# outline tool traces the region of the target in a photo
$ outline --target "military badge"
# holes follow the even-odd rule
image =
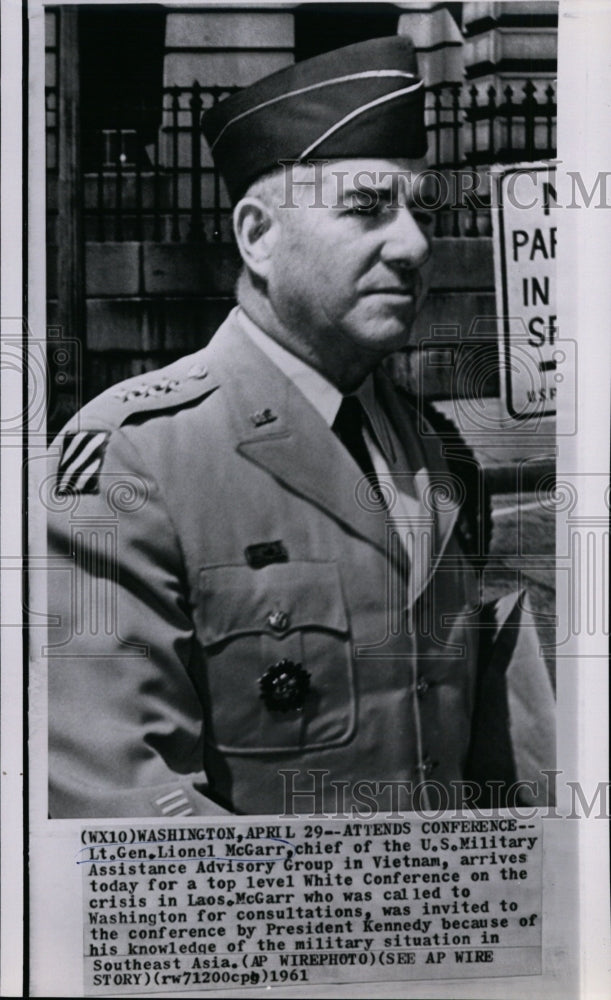
[[[99,490],[99,477],[110,432],[106,431],[82,431],[65,435],[57,476],[57,494],[64,495],[69,493],[84,494],[97,494]]]
[[[259,427],[269,423],[274,422],[277,418],[277,416],[271,409],[267,408],[261,411],[257,411],[251,415],[251,420],[255,427]]]
[[[310,689],[310,675],[301,664],[288,659],[284,659],[268,667],[259,680],[261,696],[269,710],[285,712],[293,710],[302,710],[306,697]]]
[[[288,552],[281,539],[272,541],[249,545],[245,549],[245,556],[249,566],[254,569],[261,569],[270,564],[282,562],[288,562],[289,558]]]

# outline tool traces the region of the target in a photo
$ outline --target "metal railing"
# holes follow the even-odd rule
[[[463,174],[463,182],[447,183],[445,187],[446,196],[436,206],[436,236],[478,236],[491,234],[489,166],[550,159],[556,155],[556,119],[557,111],[555,89],[551,83],[535,85],[530,79],[520,87],[505,86],[500,94],[494,86],[484,87],[457,83],[428,88],[426,105],[427,129],[429,136],[429,159],[431,166],[445,176]],[[464,183],[467,174],[470,182]]]
[[[215,169],[199,125],[201,113],[239,87],[202,87],[196,82],[190,88],[167,87],[162,94],[161,123],[154,140],[145,144],[131,122],[124,127],[119,108],[111,127],[86,136],[88,154],[83,177],[84,238],[91,241],[151,240],[161,242],[231,241],[230,205],[221,179]],[[447,185],[447,196],[436,204],[436,236],[476,236],[490,234],[490,190],[487,166],[497,163],[508,163],[551,158],[555,155],[556,109],[555,90],[551,84],[537,86],[528,79],[520,89],[507,85],[500,94],[495,88],[456,83],[429,88],[425,97],[430,166],[445,176],[458,171],[472,174],[471,192],[456,202],[454,185]],[[57,96],[54,88],[47,88],[47,161],[50,240],[52,243],[57,174]]]

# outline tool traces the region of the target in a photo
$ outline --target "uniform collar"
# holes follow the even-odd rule
[[[202,359],[218,383],[231,424],[236,451],[290,489],[347,526],[351,531],[389,556],[386,514],[354,501],[354,490],[358,467],[335,434],[328,434],[323,447],[323,432],[326,424],[319,412],[245,331],[234,310],[202,353]],[[382,371],[375,374],[375,396],[408,459],[408,467],[427,470],[428,506],[435,518],[435,544],[431,573],[441,557],[453,530],[457,515],[457,506],[442,503],[443,490],[428,488],[446,485],[448,472],[441,442],[425,422],[421,431],[418,425],[418,414]]]
[[[331,428],[342,400],[342,393],[319,372],[284,347],[262,330],[246,313],[242,307],[238,307],[237,317],[243,329],[254,342],[302,393]]]
[[[328,427],[332,427],[338,412],[343,396],[339,389],[314,368],[282,346],[259,327],[247,314],[242,307],[237,307],[236,316],[242,328],[252,340],[301,392],[324,420]],[[358,397],[368,416],[376,441],[387,462],[391,463],[396,460],[387,423],[376,397],[373,375],[369,375],[354,394]]]

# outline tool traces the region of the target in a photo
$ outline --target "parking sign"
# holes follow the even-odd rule
[[[509,416],[521,421],[555,415],[558,383],[562,377],[557,370],[564,355],[558,348],[558,331],[556,301],[556,192],[555,167],[548,163],[530,163],[495,169],[493,173],[493,206],[492,211],[496,293],[503,399]]]

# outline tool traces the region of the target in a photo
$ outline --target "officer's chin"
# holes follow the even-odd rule
[[[405,341],[403,345],[403,350],[412,351],[419,348],[423,341],[430,339],[430,330],[425,323],[420,320],[419,317],[426,298],[426,292],[423,292],[419,298],[414,309],[406,330]]]
[[[420,349],[423,343],[430,340],[430,330],[429,330],[417,323],[415,323],[412,327],[404,345],[402,349],[408,352],[412,352]]]
[[[385,338],[381,338],[371,345],[372,351],[383,357],[387,356],[390,354],[409,349],[412,345],[412,323],[396,333],[389,333]]]

